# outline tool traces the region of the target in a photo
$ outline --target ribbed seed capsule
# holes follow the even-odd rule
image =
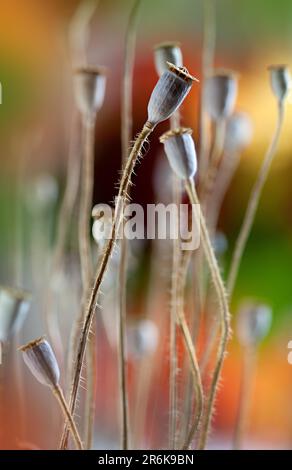
[[[205,102],[206,110],[211,118],[215,121],[228,118],[233,113],[237,95],[237,76],[233,72],[223,71],[218,71],[213,75],[207,78],[205,88]]]
[[[193,178],[197,170],[197,159],[195,145],[192,136],[192,129],[188,128],[176,128],[178,129],[171,130],[163,134],[160,138],[160,142],[164,144],[164,149],[172,169],[179,178],[184,180]]]
[[[245,304],[240,308],[237,319],[237,331],[238,337],[240,341],[243,346],[250,346],[255,345],[262,341],[269,331],[271,326],[272,318],[272,311],[270,307],[266,305],[262,304],[256,304],[248,303],[250,304]]]
[[[189,92],[193,83],[196,79],[188,73],[187,69],[183,67],[177,67],[170,63],[167,63],[168,67],[168,71],[165,71],[159,79],[151,95],[148,106],[148,121],[151,125],[155,125],[169,118],[181,104]]]
[[[286,98],[288,94],[291,87],[291,76],[287,65],[272,65],[268,68],[270,72],[270,77],[272,89],[277,99],[281,102]]]
[[[168,70],[167,61],[177,67],[183,67],[183,60],[181,48],[179,43],[175,42],[164,42],[159,44],[154,47],[154,60],[157,73],[160,76],[166,71]]]
[[[52,349],[49,343],[45,340],[46,339],[42,337],[38,339],[28,343],[20,348],[23,354],[23,358],[26,364],[38,381],[44,385],[55,388],[58,385],[60,377],[60,372],[58,364],[56,358]]]
[[[104,101],[106,82],[105,69],[101,67],[99,68],[80,68],[75,71],[74,78],[74,86],[76,105],[81,114],[88,116],[96,114],[102,106]]]
[[[247,113],[239,112],[235,112],[228,120],[226,126],[225,145],[224,143],[225,150],[230,151],[241,151],[250,144],[252,138],[253,130],[251,121]]]
[[[4,343],[10,339],[21,327],[24,321],[30,306],[31,294],[25,291],[18,289],[9,288],[0,286],[0,342]]]

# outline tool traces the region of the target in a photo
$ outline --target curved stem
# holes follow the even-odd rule
[[[62,391],[59,385],[58,385],[53,388],[52,389],[53,394],[54,394],[58,401],[63,413],[66,420],[69,424],[70,430],[72,434],[75,443],[78,450],[83,450],[83,446],[76,425],[70,412]]]
[[[243,364],[242,375],[241,380],[239,401],[238,405],[235,428],[234,432],[233,445],[234,450],[238,450],[242,448],[242,442],[247,423],[252,387],[252,381],[254,374],[256,359],[256,349],[253,347],[248,347],[244,349]]]
[[[228,341],[230,320],[229,319],[229,311],[226,292],[217,261],[210,240],[204,217],[201,210],[200,212],[200,217],[201,233],[203,248],[209,267],[211,275],[219,301],[219,309],[221,332],[215,367],[207,400],[206,413],[202,422],[202,428],[199,443],[199,449],[203,449],[205,448],[213,413],[214,404],[214,400],[217,392],[220,375],[225,355],[226,346]],[[186,180],[186,189],[192,204],[196,205],[200,203],[192,180]]]
[[[254,222],[262,191],[268,176],[270,168],[274,158],[278,145],[284,118],[284,104],[281,100],[278,104],[278,115],[276,128],[270,145],[268,149],[261,167],[256,181],[251,192],[243,221],[235,246],[231,262],[227,284],[227,289],[231,299],[235,285],[242,257]]]
[[[95,310],[97,297],[100,291],[100,287],[110,259],[116,240],[122,218],[121,210],[128,197],[128,192],[130,187],[132,174],[138,158],[139,158],[143,145],[155,127],[152,123],[147,122],[138,136],[133,147],[122,175],[115,211],[111,234],[111,236],[107,243],[103,256],[99,265],[97,271],[90,297],[86,310],[78,347],[75,367],[69,403],[71,413],[74,414],[76,405],[76,401],[79,387],[81,374],[88,337],[90,331],[92,320]],[[67,444],[68,431],[66,426],[63,432],[61,447],[65,448]]]
[[[122,418],[121,441],[123,450],[128,450],[129,446],[129,420],[128,403],[127,380],[126,375],[127,369],[126,365],[125,342],[127,307],[126,291],[127,277],[128,244],[126,239],[123,235],[120,246],[119,287],[119,323],[118,327],[119,335],[119,371],[120,389],[121,411]],[[129,146],[132,138],[132,101],[133,73],[135,56],[136,32],[139,9],[142,0],[135,0],[130,16],[127,28],[125,47],[124,68],[123,83],[122,87],[121,120],[122,161],[123,166],[126,164]]]

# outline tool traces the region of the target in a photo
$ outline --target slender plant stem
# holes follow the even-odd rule
[[[58,385],[53,388],[52,389],[53,393],[57,399],[64,415],[64,416],[67,422],[68,421],[71,433],[75,443],[77,449],[79,450],[83,450],[83,445],[73,418],[70,412],[67,404],[64,397],[63,392],[59,385]]]
[[[119,286],[119,323],[118,327],[119,335],[119,369],[121,412],[122,419],[121,438],[121,445],[124,450],[128,450],[129,446],[129,416],[128,403],[127,380],[126,354],[125,350],[126,346],[125,341],[127,310],[127,300],[126,296],[127,280],[128,250],[128,245],[126,237],[122,236],[120,247]],[[139,9],[142,0],[135,0],[131,11],[126,34],[124,64],[124,71],[122,89],[122,101],[121,106],[122,110],[121,119],[122,162],[123,168],[127,161],[128,152],[132,136],[133,121],[132,114],[132,99],[133,79],[136,39],[136,33]],[[124,229],[124,219],[122,222]]]
[[[75,367],[70,396],[70,400],[69,404],[72,415],[74,415],[80,380],[86,347],[89,333],[96,306],[96,300],[100,291],[100,287],[110,259],[113,250],[120,226],[122,215],[121,209],[127,200],[130,187],[132,174],[144,144],[155,127],[152,123],[147,122],[138,136],[134,144],[121,178],[113,223],[111,232],[111,236],[107,243],[103,256],[97,270],[96,275],[85,314],[77,352]],[[67,444],[67,439],[68,433],[67,426],[65,426],[61,442],[61,448],[66,448]]]
[[[215,232],[222,205],[227,191],[229,187],[233,177],[238,167],[240,159],[239,153],[235,153],[229,154],[227,153],[223,155],[222,162],[219,168],[218,174],[216,179],[212,193],[209,196],[206,202],[207,210],[207,218],[210,231],[211,234]]]
[[[91,248],[90,225],[92,204],[94,183],[94,151],[95,129],[95,115],[84,117],[83,121],[84,137],[84,154],[82,163],[81,190],[81,195],[79,215],[78,231],[83,293],[83,300],[88,294],[93,275],[93,270]],[[88,348],[86,352],[87,372],[87,390],[85,402],[85,443],[86,449],[90,449],[92,444],[93,427],[94,417],[94,393],[96,378],[96,372],[94,368],[95,362],[95,336],[89,341]]]
[[[223,363],[229,334],[229,330],[230,324],[228,302],[224,284],[220,272],[216,257],[214,253],[202,211],[200,211],[200,217],[201,233],[203,248],[209,267],[211,275],[219,301],[219,309],[221,332],[220,340],[217,355],[216,363],[207,400],[206,412],[203,418],[201,433],[198,445],[199,449],[204,449],[206,445],[210,426],[214,409],[214,402],[218,387],[218,384]],[[200,203],[195,190],[194,184],[192,180],[186,180],[186,190],[189,196],[191,203],[195,205]]]
[[[170,309],[170,365],[169,388],[169,405],[170,409],[169,420],[169,445],[171,449],[175,449],[176,447],[177,414],[178,410],[177,402],[178,398],[177,381],[177,366],[178,362],[177,351],[177,329],[176,329],[179,307],[178,287],[179,285],[179,271],[181,254],[179,234],[179,224],[177,224],[177,232],[173,242],[171,280]],[[172,194],[173,202],[176,206],[177,210],[177,217],[179,217],[179,213],[182,195],[181,184],[180,180],[173,174],[172,186]],[[179,128],[180,120],[179,112],[175,112],[170,119],[170,125],[171,129]]]
[[[206,172],[208,167],[208,162],[209,142],[207,128],[207,119],[205,109],[205,86],[206,78],[212,73],[214,60],[216,41],[216,11],[215,0],[203,0],[203,30],[202,63],[201,93],[200,116],[200,152],[199,169],[200,177],[204,178]]]
[[[280,101],[278,104],[278,115],[276,127],[271,143],[268,149],[261,167],[256,181],[252,189],[245,214],[243,221],[235,246],[231,262],[227,283],[227,289],[231,299],[235,285],[242,257],[251,231],[255,218],[259,203],[263,188],[267,179],[271,165],[275,156],[279,141],[283,124],[284,116],[284,102]]]
[[[251,346],[244,348],[243,365],[240,389],[239,403],[238,404],[235,428],[234,433],[233,446],[234,450],[240,450],[242,447],[242,443],[247,423],[250,404],[251,395],[252,387],[252,383],[254,375],[256,360],[256,347]]]
[[[178,298],[179,306],[177,313],[177,321],[181,330],[183,337],[186,349],[187,350],[191,366],[191,372],[193,380],[196,400],[196,411],[193,422],[188,433],[185,441],[183,447],[184,450],[188,449],[190,446],[198,429],[202,415],[203,409],[203,390],[200,371],[198,364],[197,356],[195,346],[193,343],[192,337],[186,320],[184,310],[184,292],[187,269],[190,261],[190,257],[185,257],[186,264],[180,263],[183,270],[179,273],[181,281],[179,288]]]

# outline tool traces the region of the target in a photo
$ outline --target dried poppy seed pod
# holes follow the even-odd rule
[[[23,358],[26,364],[32,373],[41,384],[54,388],[56,388],[59,382],[60,376],[60,372],[58,364],[55,355],[50,345],[43,336],[19,348],[23,354]]]
[[[148,106],[148,122],[153,126],[169,118],[179,107],[189,92],[193,83],[196,79],[188,73],[187,69],[183,67],[179,68],[168,62],[168,70],[164,72],[158,81],[151,95]]]
[[[155,352],[158,344],[159,336],[159,332],[157,327],[155,323],[148,319],[143,319],[132,325],[128,329],[128,349],[131,356],[135,359],[140,359]]]
[[[239,311],[237,321],[237,329],[238,337],[242,345],[246,347],[255,345],[259,343],[268,333],[270,329],[272,320],[272,311],[270,307],[266,305],[262,304],[245,304]]]
[[[4,343],[10,339],[21,327],[24,321],[30,306],[31,294],[25,291],[18,289],[8,288],[0,285],[0,342]]]
[[[197,159],[195,145],[192,136],[192,129],[186,128],[178,128],[164,133],[160,138],[160,142],[164,144],[164,149],[172,169],[179,178],[184,180],[193,178],[197,170]]]
[[[233,113],[237,95],[237,75],[232,72],[222,70],[222,71],[219,70],[213,75],[207,78],[205,88],[205,102],[206,110],[213,121],[216,121],[227,118]]]
[[[253,130],[252,124],[250,118],[246,113],[240,112],[235,112],[228,120],[226,126],[226,131],[224,148],[228,151],[240,151],[247,147],[250,143],[252,138]]]
[[[157,73],[160,76],[166,71],[168,70],[167,63],[168,62],[178,67],[183,67],[183,61],[182,52],[180,47],[180,43],[176,42],[164,42],[159,44],[154,47],[154,60]]]
[[[280,102],[284,101],[288,94],[291,87],[291,76],[287,65],[273,65],[268,68],[270,72],[270,77],[272,89],[276,97]]]
[[[96,114],[103,105],[106,85],[106,77],[104,68],[100,67],[101,68],[80,68],[75,71],[74,78],[74,83],[75,97],[78,110],[85,116],[91,116]]]

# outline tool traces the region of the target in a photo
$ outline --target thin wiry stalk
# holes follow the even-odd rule
[[[231,262],[227,283],[227,289],[231,299],[235,285],[242,257],[251,231],[255,218],[259,203],[263,188],[267,179],[278,145],[284,118],[284,104],[281,100],[278,104],[278,114],[276,128],[270,145],[268,149],[261,167],[256,181],[252,189],[243,221],[235,246]]]
[[[212,194],[216,178],[218,172],[218,168],[223,150],[224,146],[225,126],[225,121],[220,120],[215,123],[215,133],[213,145],[210,157],[210,162],[207,170],[205,179],[202,183],[202,187],[200,192],[201,196],[204,206],[206,206],[206,201],[211,193]]]
[[[215,367],[207,400],[206,412],[203,418],[200,437],[198,447],[200,449],[204,449],[206,445],[210,426],[213,414],[214,400],[217,392],[220,375],[224,359],[229,333],[229,328],[230,322],[229,315],[229,311],[225,287],[221,276],[219,267],[210,240],[204,216],[200,210],[201,237],[203,248],[209,267],[211,275],[219,301],[219,309],[221,332]],[[192,180],[188,180],[186,183],[186,189],[192,204],[199,204],[199,200]]]
[[[70,412],[67,404],[64,397],[62,390],[59,385],[56,385],[52,390],[53,393],[57,399],[58,402],[65,417],[69,424],[70,430],[72,434],[75,444],[78,450],[83,450],[83,445],[73,418]]]
[[[136,37],[136,33],[139,9],[142,0],[135,0],[130,16],[126,34],[123,81],[122,92],[121,134],[122,146],[122,166],[126,164],[129,146],[132,139],[132,130],[133,126],[132,107],[133,72],[134,68]],[[125,342],[127,307],[126,288],[127,280],[128,240],[123,236],[121,241],[120,248],[119,285],[119,323],[118,327],[119,335],[119,367],[121,402],[121,409],[122,421],[121,438],[122,448],[126,451],[129,447],[129,422],[128,399],[126,371]]]
[[[201,90],[200,117],[200,147],[199,172],[201,177],[203,178],[208,167],[208,159],[209,145],[207,129],[207,119],[205,109],[205,79],[212,73],[214,60],[216,41],[216,13],[215,0],[203,0],[203,38],[202,67]]]
[[[214,186],[213,190],[206,202],[207,210],[207,215],[208,223],[211,233],[214,233],[216,229],[221,207],[225,196],[234,175],[238,167],[240,159],[239,153],[230,155],[226,153],[223,156],[222,160]]]
[[[91,246],[90,227],[94,180],[94,152],[95,130],[95,115],[91,116],[86,116],[83,121],[84,141],[84,153],[82,163],[81,190],[81,194],[78,227],[79,248],[83,291],[83,298],[86,298],[88,292],[92,281],[93,273]],[[88,346],[86,354],[87,362],[87,390],[85,402],[85,445],[87,449],[91,449],[92,441],[93,426],[94,416],[94,392],[96,371],[94,370],[95,358],[95,345],[93,337]]]
[[[177,333],[176,329],[179,307],[178,289],[179,279],[179,271],[181,251],[180,249],[179,232],[173,241],[172,271],[171,271],[170,318],[170,366],[169,389],[169,405],[170,409],[169,424],[169,444],[171,449],[176,449],[177,410],[177,385],[176,381],[177,377]],[[179,215],[181,200],[181,184],[179,179],[173,174],[172,188],[173,202],[177,208],[177,214]],[[178,111],[170,117],[170,126],[172,130],[180,126],[180,117]]]
[[[110,259],[116,240],[122,218],[122,214],[121,209],[127,200],[131,183],[131,179],[134,168],[141,153],[142,147],[153,130],[155,126],[147,121],[135,142],[122,175],[115,212],[110,238],[105,248],[104,254],[98,267],[90,297],[86,310],[78,347],[75,367],[69,403],[70,411],[74,415],[79,386],[85,351],[93,317],[95,312],[97,297],[100,291],[100,287]],[[61,448],[64,449],[67,444],[68,429],[65,425],[61,442]]]
[[[247,422],[252,388],[252,382],[254,374],[256,359],[256,349],[253,347],[244,348],[243,365],[240,389],[239,401],[237,411],[236,421],[234,433],[233,444],[233,450],[240,450],[242,447],[242,443]]]
[[[193,422],[187,433],[186,439],[183,445],[184,450],[188,449],[192,443],[198,429],[202,415],[203,409],[203,390],[200,371],[198,364],[197,356],[195,346],[193,343],[192,337],[186,320],[184,310],[184,293],[187,270],[189,265],[190,257],[188,256],[184,256],[187,252],[183,252],[184,263],[181,261],[180,265],[182,269],[179,272],[179,277],[181,281],[178,288],[178,297],[179,307],[177,313],[177,321],[181,330],[183,337],[186,349],[187,350],[191,366],[191,372],[195,391],[196,405],[196,410]]]

